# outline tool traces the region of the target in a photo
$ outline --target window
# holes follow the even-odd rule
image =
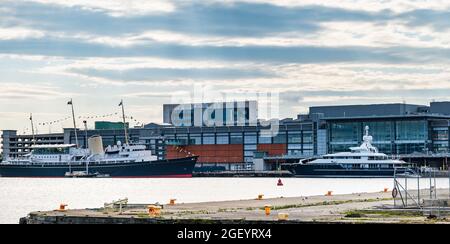
[[[287,140],[286,136],[286,132],[279,132],[281,133],[277,133],[279,134],[273,137],[273,143],[276,144],[286,144],[286,140]]]
[[[369,126],[369,132],[375,142],[378,141],[391,141],[393,137],[392,134],[392,128],[393,123],[389,121],[385,121],[383,122],[371,122],[363,123],[363,129],[365,126]]]
[[[254,153],[253,151],[245,151],[244,154],[244,156],[249,156],[253,157]]]
[[[257,150],[257,145],[255,144],[253,145],[244,145],[244,150]]]
[[[196,145],[200,145],[202,144],[201,141],[202,143],[201,138],[201,134],[190,134],[189,139],[190,137],[190,141],[189,144]]]
[[[444,141],[448,141],[449,138],[448,133],[448,129],[446,130],[438,130],[434,129],[432,133],[432,139],[435,140]]]
[[[426,140],[428,136],[427,129],[427,125],[426,121],[397,121],[396,124],[396,139],[399,140]]]
[[[312,132],[303,132],[303,143],[312,143],[313,141],[313,136]]]
[[[211,144],[215,144],[215,138],[214,134],[203,134],[203,144],[207,144],[205,145]]]
[[[183,139],[185,140],[189,137],[188,136],[187,134],[177,134],[176,137],[176,139]]]
[[[437,153],[444,153],[448,152],[449,148],[449,146],[448,142],[446,142],[436,141],[435,143],[434,141],[433,147],[433,151]]]
[[[260,133],[259,140],[259,144],[271,144],[272,142],[272,136],[268,135],[261,135]]]
[[[349,142],[358,141],[362,138],[361,131],[360,123],[354,122],[343,122],[341,123],[333,123],[330,125],[331,141],[332,142]]]
[[[378,148],[379,152],[381,152],[387,154],[392,154],[393,152],[393,145],[391,143],[387,144],[381,144],[373,143],[374,146]]]
[[[301,132],[299,131],[292,131],[288,132],[288,143],[301,143]]]
[[[330,147],[330,152],[333,153],[340,152],[344,152],[348,151],[349,147],[359,146],[357,145],[359,144],[339,144],[335,145],[331,144]]]
[[[217,139],[216,137],[217,143],[218,144],[229,144],[229,138],[228,133],[220,133],[218,134],[217,135]]]
[[[313,144],[303,144],[303,149],[313,149]]]
[[[243,142],[243,138],[242,133],[231,133],[230,136],[230,144],[242,144]]]
[[[425,151],[425,147],[424,143],[414,143],[408,144],[408,143],[406,144],[398,144],[396,145],[397,149],[397,154],[408,154],[416,152],[423,152]]]
[[[302,145],[300,144],[289,144],[288,147],[288,149],[302,149]]]
[[[256,132],[249,132],[244,134],[244,143],[247,144],[255,144],[257,143],[257,139]]]

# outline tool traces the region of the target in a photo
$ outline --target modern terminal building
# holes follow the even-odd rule
[[[408,104],[384,104],[310,107],[309,113],[293,119],[278,120],[274,123],[257,119],[257,109],[256,102],[244,102],[244,108],[231,108],[223,104],[207,110],[213,104],[164,105],[164,125],[150,123],[142,128],[129,128],[129,136],[132,141],[146,144],[160,159],[181,157],[189,153],[199,155],[198,170],[220,169],[233,170],[251,169],[262,170],[274,170],[279,168],[281,164],[303,158],[344,151],[361,143],[364,128],[367,124],[374,139],[373,143],[381,152],[413,162],[447,168],[449,152],[450,102],[432,102],[429,106]],[[3,151],[5,157],[16,157],[27,153],[33,141],[32,135],[17,135],[17,131],[2,131]],[[77,130],[79,145],[84,147],[87,138],[93,135],[102,135],[105,145],[111,145],[124,140],[124,131],[114,124],[113,129],[104,123],[100,123],[101,127],[91,130]],[[35,144],[75,143],[74,129],[65,129],[61,134],[35,135]],[[215,123],[205,125],[205,119],[200,114],[207,114]],[[229,122],[221,124],[217,122],[219,118]],[[173,122],[174,117],[178,122],[182,121],[180,125]],[[195,107],[200,108],[196,112]]]

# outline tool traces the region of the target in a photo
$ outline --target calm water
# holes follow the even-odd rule
[[[259,194],[263,194],[267,197],[282,197],[321,195],[330,190],[337,194],[381,191],[386,187],[392,189],[393,179],[321,179],[289,178],[283,179],[284,186],[279,188],[276,184],[279,178],[202,178],[180,179],[114,179],[110,178],[98,179],[39,179],[17,178],[0,178],[0,205],[2,209],[0,213],[0,223],[18,223],[19,218],[25,216],[32,211],[57,209],[60,203],[66,203],[71,208],[85,208],[100,207],[106,202],[128,197],[130,203],[166,203],[172,198],[176,198],[178,202],[194,202],[227,200],[252,199]],[[438,187],[448,187],[448,179],[438,179]]]

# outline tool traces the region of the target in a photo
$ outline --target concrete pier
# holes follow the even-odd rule
[[[255,199],[247,200],[196,203],[181,203],[169,204],[161,206],[160,214],[154,215],[149,215],[148,204],[128,204],[118,208],[105,208],[39,212],[33,212],[19,222],[23,224],[140,224],[171,224],[175,223],[188,224],[206,223],[211,224],[226,224],[241,223],[245,224],[260,223],[266,224],[279,223],[450,223],[446,218],[435,218],[431,219],[419,210],[409,209],[393,209],[393,200],[390,192],[377,192],[373,193],[358,193],[342,195],[336,195],[325,193],[321,196],[280,198],[264,199],[259,200],[257,195]],[[448,189],[440,189],[437,193],[448,198]],[[447,210],[442,209],[442,214]]]

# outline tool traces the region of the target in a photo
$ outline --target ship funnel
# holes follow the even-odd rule
[[[88,145],[91,155],[104,155],[104,150],[103,146],[102,137],[100,136],[93,136],[88,139]]]

